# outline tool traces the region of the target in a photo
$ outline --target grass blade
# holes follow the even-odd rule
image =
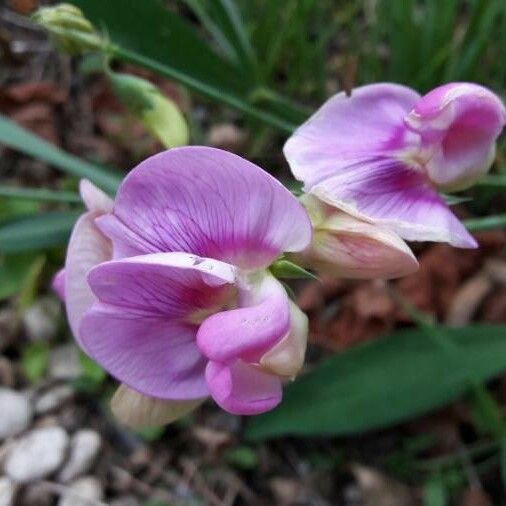
[[[122,178],[120,173],[85,161],[58,148],[20,126],[4,116],[0,114],[0,143],[28,155],[54,166],[66,173],[81,178],[87,178],[108,193],[114,193],[116,190]]]

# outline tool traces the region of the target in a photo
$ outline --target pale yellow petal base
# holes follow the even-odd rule
[[[111,408],[114,415],[121,423],[130,427],[135,428],[151,426],[159,426],[168,424],[186,415],[203,403],[205,399],[199,399],[187,401],[164,400],[147,396],[139,393],[123,384],[121,384],[111,399]]]

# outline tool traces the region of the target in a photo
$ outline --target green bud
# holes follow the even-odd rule
[[[51,35],[60,49],[65,52],[73,55],[91,51],[96,51],[102,49],[105,44],[104,39],[100,36],[93,26],[80,9],[70,4],[63,3],[52,7],[44,7],[39,9],[32,15],[32,19],[40,26],[47,30]]]
[[[107,74],[113,91],[118,98],[129,110],[133,114],[139,118],[151,134],[160,140],[165,147],[169,148],[188,144],[189,136],[188,126],[184,117],[175,103],[160,92],[158,88],[148,81],[136,76],[109,71]]]
[[[274,276],[278,278],[291,279],[309,279],[318,280],[319,278],[310,272],[306,270],[298,265],[290,261],[283,258],[280,258],[273,263],[270,267],[270,270]]]

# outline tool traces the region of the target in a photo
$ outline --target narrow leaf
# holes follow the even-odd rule
[[[0,143],[8,146],[23,153],[48,163],[71,175],[81,178],[86,178],[95,183],[105,191],[111,193],[115,192],[121,180],[121,175],[115,171],[84,161],[79,158],[67,153],[18,125],[14,122],[0,114]]]
[[[0,186],[0,197],[7,198],[11,198],[36,201],[71,203],[82,203],[80,196],[76,193],[67,191],[44,189],[22,188],[7,186]]]
[[[506,227],[506,214],[502,214],[500,215],[490,216],[482,218],[468,219],[463,222],[467,229],[471,231],[478,231],[502,228]]]
[[[0,222],[0,253],[11,253],[24,251],[45,249],[51,247],[65,244],[70,234],[72,228],[80,213],[79,211],[56,211],[43,214],[15,217]]]
[[[386,337],[332,357],[315,367],[312,372],[298,379],[287,387],[281,405],[273,411],[251,419],[247,428],[247,437],[252,440],[264,439],[286,434],[296,434],[306,436],[351,434],[385,427],[444,405],[469,391],[471,385],[469,375],[472,370],[474,381],[485,381],[506,370],[506,326],[477,325],[459,329],[444,328],[445,335],[457,349],[451,355],[435,345],[427,336],[424,329],[403,330]]]

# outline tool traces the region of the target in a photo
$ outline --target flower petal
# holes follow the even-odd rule
[[[299,251],[310,242],[311,228],[305,211],[293,196],[275,179],[255,165],[231,153],[207,147],[182,147],[163,152],[144,161],[129,174],[118,191],[113,213],[100,220],[100,228],[114,241],[115,257],[153,252],[180,251],[191,252],[201,256],[219,259],[246,269],[255,269],[268,265],[283,251]]]
[[[488,89],[472,83],[450,83],[434,89],[418,101],[406,120],[407,125],[422,137],[423,149],[429,153],[430,158],[426,165],[430,179],[441,189],[447,191],[463,189],[472,185],[491,167],[495,153],[495,141],[503,129],[506,119],[506,109],[500,99]]]
[[[300,197],[312,219],[314,229],[312,245],[303,252],[294,255],[297,262],[315,270],[321,274],[338,275],[342,277],[358,279],[390,279],[407,275],[415,272],[418,268],[418,262],[407,244],[398,236],[387,228],[360,220],[348,214],[341,212],[310,195]]]
[[[265,354],[260,361],[260,365],[266,370],[280,376],[293,377],[298,373],[303,364],[307,345],[308,329],[308,318],[298,307],[295,303],[289,300],[290,308],[290,329],[287,335]]]
[[[226,363],[240,358],[249,362],[258,361],[263,354],[283,338],[288,332],[290,328],[290,312],[287,294],[282,285],[272,275],[264,274],[260,279],[253,282],[250,287],[242,290],[240,298],[240,308],[217,313],[204,320],[197,333],[197,343],[200,350],[208,359],[219,362]]]
[[[88,285],[86,278],[88,271],[94,266],[111,258],[112,254],[111,242],[96,228],[94,221],[98,214],[97,212],[88,212],[79,218],[74,227],[68,246],[65,267],[64,289],[66,310],[68,319],[73,335],[83,350],[87,351],[79,336],[79,326],[82,316],[92,305],[96,299]]]
[[[111,408],[114,415],[121,423],[134,428],[160,426],[170,423],[186,415],[198,407],[206,399],[198,399],[187,401],[164,400],[143,395],[129,388],[122,383],[111,399]]]
[[[275,375],[267,373],[257,366],[238,361],[229,366],[216,362],[210,361],[206,368],[206,378],[210,393],[217,404],[225,410],[236,415],[252,415],[261,413],[271,410],[282,400],[282,386],[280,378]]]
[[[205,360],[195,345],[196,326],[165,319],[161,315],[150,317],[134,308],[122,308],[96,302],[83,318],[80,327],[80,333],[90,355],[112,375],[125,384],[142,394],[163,399],[182,400],[200,399],[208,394],[204,378]]]
[[[57,272],[53,278],[51,286],[54,291],[57,295],[59,299],[63,302],[65,301],[65,269],[63,268]]]
[[[135,390],[146,395],[165,399],[186,400],[205,397],[207,393],[204,377],[205,360],[194,342],[199,321],[234,296],[235,290],[231,284],[235,279],[235,268],[222,262],[206,259],[183,253],[160,253],[102,263],[89,272],[88,282],[98,300],[83,318],[80,328],[80,336],[91,356],[115,377]]]
[[[113,200],[105,193],[88,180],[82,179],[79,185],[79,191],[82,199],[89,211],[95,211],[103,213],[111,212],[113,207]]]
[[[236,279],[236,270],[234,266],[216,260],[202,258],[192,254],[176,252],[144,255],[105,262],[89,271],[88,281],[95,295],[103,303],[119,307],[135,309],[139,314],[160,315],[166,318],[179,318],[189,321],[195,317],[194,313],[217,307],[229,296],[233,296],[235,292],[233,285]]]
[[[428,241],[447,242],[457,247],[470,248],[477,248],[477,243],[448,207],[439,195],[426,183],[424,175],[417,170],[407,166],[401,161],[383,159],[364,164],[351,170],[344,170],[313,187],[311,193],[325,202],[361,219],[385,226],[404,239],[410,241]]]
[[[385,83],[364,86],[354,89],[350,98],[344,93],[339,93],[331,98],[289,138],[284,148],[284,153],[296,178],[304,182],[304,191],[310,191],[314,185],[343,171],[351,172],[372,160],[391,155],[400,151],[418,146],[418,137],[405,128],[404,119],[407,113],[412,109],[419,97],[415,91],[400,85]]]

